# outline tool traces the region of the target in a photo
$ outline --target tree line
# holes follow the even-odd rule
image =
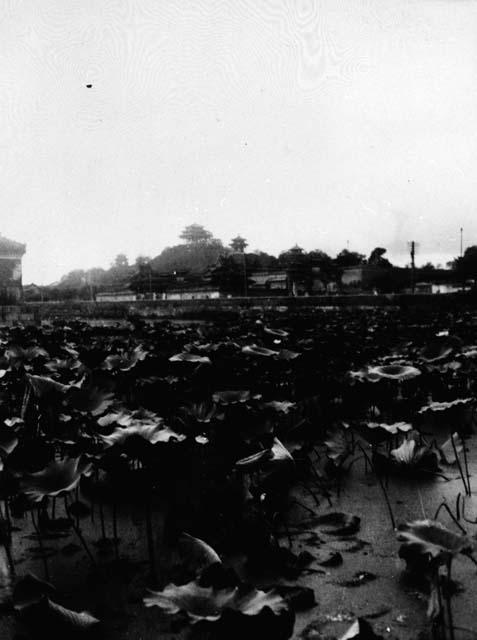
[[[130,287],[142,290],[159,288],[173,277],[184,275],[191,282],[198,282],[204,279],[233,293],[240,291],[244,288],[244,275],[260,270],[286,270],[298,277],[311,277],[312,272],[319,272],[322,280],[327,282],[339,279],[343,269],[365,265],[392,267],[391,263],[385,256],[386,248],[376,247],[368,256],[345,248],[334,257],[319,249],[308,251],[296,246],[282,252],[277,257],[262,251],[247,251],[248,242],[238,234],[227,246],[202,225],[193,224],[186,227],[180,235],[180,242],[176,245],[164,248],[161,253],[154,257],[139,255],[132,264],[124,253],[118,254],[109,268],[76,269],[63,276],[58,283],[39,288],[25,288],[28,299],[92,299],[97,292],[111,288]],[[459,278],[477,278],[477,247],[469,247],[464,255],[449,265]],[[422,277],[431,277],[436,268],[430,262],[419,270]],[[391,290],[398,283],[388,279],[383,288]]]

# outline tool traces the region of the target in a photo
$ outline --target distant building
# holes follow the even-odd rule
[[[98,292],[96,295],[96,302],[113,302],[132,301],[136,301],[138,298],[137,294],[133,291],[128,289],[121,290],[113,290]]]
[[[450,283],[432,283],[432,292],[433,294],[456,293],[462,290],[462,286]]]
[[[170,301],[198,300],[217,299],[224,297],[219,288],[217,287],[206,285],[196,285],[184,283],[184,285],[168,289],[162,293],[162,299]]]
[[[0,304],[15,304],[20,302],[23,298],[22,279],[22,258],[26,250],[26,245],[8,239],[0,234]]]
[[[373,289],[383,276],[389,273],[392,269],[385,267],[370,265],[359,265],[357,266],[344,268],[341,277],[341,285],[345,288],[352,288],[358,290],[369,290]]]
[[[250,282],[249,292],[255,295],[281,295],[288,295],[290,285],[288,275],[286,270],[274,270],[259,270],[251,272],[249,276]]]

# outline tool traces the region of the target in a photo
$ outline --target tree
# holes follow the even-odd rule
[[[305,253],[303,249],[297,245],[279,255],[279,260],[282,267],[286,269],[288,279],[291,285],[291,291],[293,295],[299,295],[310,291],[312,282],[312,261],[309,255]]]
[[[251,253],[244,254],[248,271],[253,270],[262,270],[276,269],[280,267],[278,258],[265,252],[261,251],[255,251]]]
[[[85,284],[86,280],[86,272],[82,269],[76,269],[63,276],[60,281],[59,286],[64,289],[68,288],[70,289],[81,288]]]
[[[140,255],[136,257],[135,263],[135,267],[138,269],[145,266],[145,265],[149,265],[151,262],[151,258],[147,256]]]
[[[231,256],[221,256],[217,265],[211,271],[210,278],[210,282],[214,285],[218,286],[223,292],[233,295],[246,295],[250,281],[248,280],[246,271],[243,264],[238,262]]]
[[[219,240],[213,239],[208,243],[181,244],[166,248],[156,257],[151,261],[151,265],[154,270],[158,272],[188,271],[198,273],[202,272],[216,264],[220,256],[230,252],[222,244]]]
[[[236,252],[240,253],[244,253],[245,249],[248,245],[247,241],[239,235],[232,239],[232,240],[229,246],[230,246],[233,251]]]
[[[206,244],[213,240],[213,234],[207,230],[201,225],[193,223],[195,224],[187,226],[182,232],[179,237],[183,240],[188,244],[196,245],[199,244]]]
[[[115,268],[119,269],[123,269],[128,267],[129,265],[127,256],[123,253],[119,253],[115,258],[112,266]]]
[[[334,260],[325,252],[321,250],[317,249],[318,250],[313,250],[308,253],[308,256],[311,261],[312,268],[319,268],[320,273],[324,280],[330,280],[336,277],[336,268]]]
[[[389,260],[383,257],[387,250],[381,247],[376,247],[371,253],[368,259],[368,264],[373,266],[390,267],[392,266]]]
[[[477,246],[473,245],[466,249],[463,256],[455,259],[450,265],[452,269],[460,279],[465,280],[470,279],[477,280]]]
[[[352,251],[347,250],[349,249],[343,249],[336,257],[334,261],[336,266],[340,268],[352,267],[361,265],[365,264],[366,260],[365,255]]]

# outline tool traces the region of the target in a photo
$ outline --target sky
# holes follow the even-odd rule
[[[239,233],[249,241],[249,248],[277,253],[299,243],[305,250],[322,249],[334,255],[345,247],[367,254],[376,246],[385,247],[395,264],[408,263],[408,242],[418,242],[417,262],[445,263],[459,253],[461,226],[466,247],[477,241],[477,0],[40,0],[0,0],[0,234],[28,244],[24,264],[24,282],[50,283],[74,268],[108,267],[117,253],[156,256],[164,247],[177,244],[180,231],[193,221],[204,225],[226,244]]]

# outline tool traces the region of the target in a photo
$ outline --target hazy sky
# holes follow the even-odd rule
[[[464,226],[464,243],[477,243],[477,0],[0,0],[0,152],[1,200],[0,233],[27,244],[23,281],[51,282],[75,267],[108,266],[116,253],[124,251],[132,260],[139,254],[156,255],[167,245],[175,244],[182,227],[195,221],[203,224],[227,244],[237,232],[249,239],[250,247],[276,253],[297,243],[307,249],[320,248],[334,254],[345,246],[367,253],[376,245],[387,247],[392,260],[406,262],[407,240],[419,241],[418,259],[444,263],[459,252],[459,228]]]

